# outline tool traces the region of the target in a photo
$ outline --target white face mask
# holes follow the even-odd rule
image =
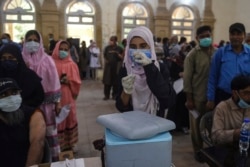
[[[33,41],[28,41],[30,42],[26,42],[25,45],[26,48],[29,53],[34,53],[38,51],[40,44],[40,43]]]
[[[13,112],[20,108],[22,102],[22,98],[21,98],[20,94],[16,95],[13,95],[0,99],[0,110],[4,112]]]

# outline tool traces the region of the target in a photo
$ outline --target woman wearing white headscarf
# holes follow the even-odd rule
[[[158,62],[156,57],[154,45],[153,36],[151,32],[148,28],[144,27],[138,27],[131,30],[127,38],[127,45],[125,49],[124,65],[120,71],[120,80],[118,94],[116,101],[116,106],[118,110],[122,112],[136,110],[144,111],[148,113],[162,117],[164,117],[165,109],[169,107],[169,103],[170,99],[174,93],[171,85],[169,79],[170,78],[168,69],[166,65]]]

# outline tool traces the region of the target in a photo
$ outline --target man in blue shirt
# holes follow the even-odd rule
[[[225,46],[218,49],[213,58],[211,64],[209,78],[208,82],[207,97],[207,101],[208,99],[207,105],[208,109],[212,110],[220,101],[225,100],[231,97],[231,93],[230,84],[232,79],[237,75],[241,74],[246,75],[250,75],[250,49],[243,44],[246,34],[245,30],[245,26],[241,23],[235,23],[230,26],[229,30],[229,34],[230,44]]]

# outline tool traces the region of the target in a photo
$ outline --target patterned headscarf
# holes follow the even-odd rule
[[[143,67],[138,69],[139,68],[133,69],[132,66],[132,62],[129,56],[129,45],[131,41],[134,37],[140,37],[145,40],[148,45],[150,46],[151,54],[151,60],[153,60],[156,67],[159,69],[159,65],[155,52],[154,42],[152,32],[146,27],[141,26],[133,29],[129,32],[127,39],[127,45],[125,49],[125,53],[124,62],[127,72],[128,76],[129,74],[133,74],[136,76],[134,84],[134,89],[132,94],[132,98],[133,106],[134,110],[138,110],[148,112],[148,113],[156,115],[156,111],[158,110],[159,104],[158,100],[157,99],[153,94],[149,88],[146,79],[145,71],[144,71]]]

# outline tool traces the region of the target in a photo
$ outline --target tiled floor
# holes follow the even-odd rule
[[[104,101],[102,100],[103,96],[103,86],[101,81],[84,80],[82,84],[81,91],[77,100],[77,109],[79,128],[79,140],[78,145],[79,151],[76,157],[89,157],[100,156],[100,152],[95,150],[92,144],[92,142],[96,139],[102,138],[104,135],[104,128],[95,122],[98,115],[113,113],[117,112],[117,111],[114,105],[115,104],[114,100],[110,100]],[[173,142],[172,160],[174,165],[177,167],[208,167],[208,165],[199,163],[194,160],[192,151],[190,135],[185,135],[181,133],[174,133],[172,142]]]

